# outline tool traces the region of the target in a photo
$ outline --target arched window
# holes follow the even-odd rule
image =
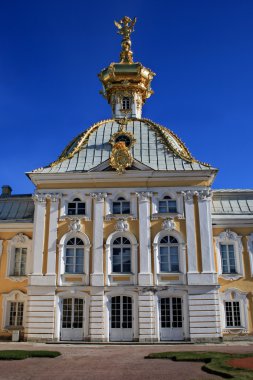
[[[84,243],[81,239],[77,237],[72,237],[74,238],[69,239],[66,244],[65,263],[65,273],[77,274],[81,273],[80,274],[84,273]]]
[[[113,241],[112,248],[112,272],[115,273],[131,273],[131,244],[129,240],[125,237],[118,237]]]
[[[68,203],[68,215],[85,215],[85,203],[83,202],[78,198],[74,198],[73,201]]]
[[[113,204],[113,214],[130,214],[130,202],[125,200],[125,198],[123,197],[118,197],[117,201],[114,201]]]
[[[164,196],[163,200],[160,200],[159,203],[159,213],[177,213],[177,204],[176,200],[171,199],[171,197],[169,196]]]
[[[131,104],[130,99],[129,97],[123,97],[122,102],[122,106],[123,110],[129,110],[130,108],[130,102]]]
[[[162,237],[159,244],[159,254],[160,268],[160,272],[179,272],[179,245],[177,240],[174,236],[167,236]]]

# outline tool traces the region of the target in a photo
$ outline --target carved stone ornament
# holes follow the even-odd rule
[[[35,202],[46,202],[47,198],[49,200],[51,200],[51,202],[57,202],[61,196],[61,194],[57,193],[35,193],[32,197],[32,198],[34,201]]]
[[[16,243],[21,244],[22,244],[26,243],[29,238],[25,235],[23,233],[19,233],[16,235],[11,239],[13,243],[18,244]]]
[[[81,228],[81,224],[80,219],[76,218],[74,219],[70,219],[69,228],[70,231],[76,232],[80,232]]]
[[[226,230],[219,235],[221,240],[232,240],[237,241],[238,239],[238,235],[234,232],[228,229]]]
[[[148,201],[149,198],[152,197],[153,193],[151,192],[137,192],[135,193],[140,200],[141,201]]]
[[[90,193],[90,196],[97,201],[101,201],[105,199],[107,197],[107,193],[103,192],[105,193]]]
[[[186,201],[193,201],[194,194],[195,195],[198,193],[195,191],[190,191],[191,190],[184,192],[183,190],[182,194],[184,197]]]
[[[175,229],[175,223],[173,219],[172,218],[169,218],[165,219],[162,223],[162,228],[163,230],[172,231]]]
[[[126,231],[130,230],[129,229],[129,225],[127,221],[128,220],[120,219],[116,222],[115,226],[115,230],[123,232]]]
[[[208,190],[202,190],[197,192],[197,195],[200,200],[210,200],[212,196],[212,192],[209,188]]]

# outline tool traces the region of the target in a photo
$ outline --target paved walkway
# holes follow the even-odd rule
[[[108,380],[167,380],[208,380],[222,379],[219,377],[204,373],[201,369],[202,363],[175,362],[168,360],[162,360],[158,359],[150,360],[144,359],[144,356],[152,352],[177,351],[214,351],[234,353],[240,353],[253,352],[253,343],[251,343],[208,345],[192,345],[140,346],[115,346],[93,345],[69,345],[18,343],[0,343],[0,350],[10,349],[57,350],[63,354],[59,357],[54,359],[42,358],[40,359],[34,358],[18,361],[0,361],[0,379],[7,380],[61,380]]]

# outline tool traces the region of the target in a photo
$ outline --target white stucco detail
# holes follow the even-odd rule
[[[242,237],[238,235],[234,232],[230,230],[225,230],[227,231],[222,232],[219,236],[214,238],[216,247],[218,267],[218,272],[219,276],[224,278],[228,280],[235,280],[243,276],[244,275],[243,258],[243,249],[242,240],[241,242]],[[236,267],[236,273],[227,274],[223,274],[222,271],[222,260],[221,255],[220,244],[230,244],[234,246],[234,250]]]
[[[253,233],[251,233],[248,237],[247,235],[247,240],[248,250],[250,262],[250,270],[252,278],[253,276]]]
[[[47,268],[47,275],[55,276],[56,272],[56,247],[57,235],[58,219],[58,215],[59,199],[57,196],[55,199],[51,199],[50,206],[50,213],[49,228],[48,247]]]
[[[196,237],[195,215],[194,206],[194,193],[189,191],[185,194],[185,206],[186,228],[187,249],[188,265],[188,273],[196,273],[198,272],[197,267],[197,260]]]
[[[31,239],[26,235],[22,233],[18,233],[18,234],[14,236],[11,240],[8,241],[7,256],[6,277],[10,278],[15,281],[23,281],[25,280],[27,275],[31,274],[32,247],[32,239]],[[26,262],[25,275],[19,276],[14,276],[13,273],[15,262],[15,249],[17,248],[26,248],[27,250]]]
[[[33,241],[33,246],[32,250],[33,254],[32,269],[32,275],[42,275],[42,268],[44,248],[45,221],[46,203],[46,197],[43,195],[35,194],[34,198],[35,205],[34,218]]]

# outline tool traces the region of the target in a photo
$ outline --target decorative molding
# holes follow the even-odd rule
[[[31,239],[27,236],[21,232],[21,233],[16,234],[11,240],[12,243],[15,244],[24,244],[28,243]]]
[[[59,200],[62,196],[62,194],[58,193],[35,193],[32,197],[32,198],[34,201],[35,202],[39,202],[43,203],[46,202],[47,199],[51,201],[52,202],[58,202]]]
[[[68,218],[70,221],[68,227],[70,232],[71,231],[76,232],[80,232],[81,230],[81,223],[79,218]]]
[[[115,226],[115,230],[117,231],[121,231],[121,232],[125,231],[129,231],[129,225],[127,221],[128,220],[120,219],[116,222]]]
[[[238,235],[234,232],[228,229],[220,233],[220,235],[214,238],[217,252],[218,254],[218,275],[226,280],[236,280],[242,277],[243,277],[244,273],[242,256],[243,254],[243,249],[242,240],[241,242],[242,237]],[[234,252],[235,256],[236,266],[237,273],[233,274],[223,274],[222,271],[222,261],[220,249],[220,244],[233,244],[234,246]]]
[[[189,191],[184,192],[186,191],[182,191],[181,193],[185,199],[185,201],[192,202],[193,200],[194,195],[197,195],[198,192],[197,191],[193,191],[187,190]]]
[[[253,233],[252,233],[248,236],[247,237],[247,244],[249,255],[250,260],[250,264],[251,276],[253,276]]]
[[[173,219],[174,218],[169,218],[165,219],[162,223],[162,229],[164,230],[171,231],[175,230],[176,225]]]
[[[199,199],[199,200],[204,201],[211,200],[212,196],[212,191],[209,189],[205,190],[203,190],[196,192],[196,194]]]
[[[153,193],[151,192],[137,192],[135,193],[137,197],[138,197],[140,201],[148,201],[150,197],[151,198],[153,195]]]
[[[107,196],[107,193],[105,192],[101,193],[90,193],[90,195],[94,200],[99,201],[99,202],[104,200]]]

